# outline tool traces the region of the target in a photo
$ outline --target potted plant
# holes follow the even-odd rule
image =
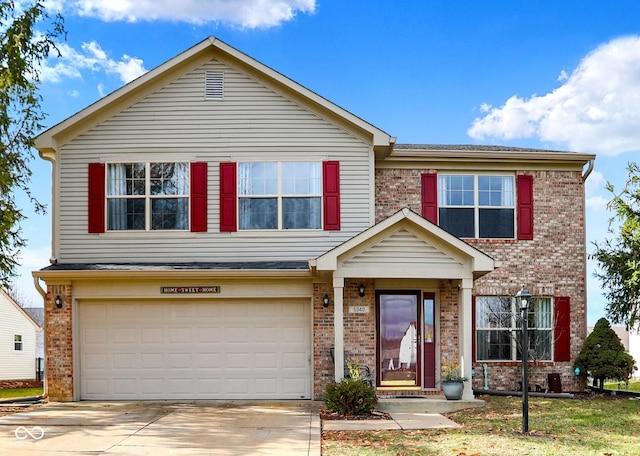
[[[442,371],[441,383],[443,391],[447,400],[457,400],[461,399],[464,387],[463,382],[468,379],[461,374],[460,365],[454,362],[445,362]]]

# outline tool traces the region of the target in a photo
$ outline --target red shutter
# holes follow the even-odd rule
[[[236,172],[236,162],[220,163],[220,232],[233,232],[237,231],[237,195]]]
[[[477,341],[476,326],[476,297],[475,294],[472,298],[472,362],[477,362],[476,345]]]
[[[438,213],[437,182],[437,174],[434,173],[430,174],[422,174],[421,179],[422,191],[421,189],[422,197],[422,217],[435,224],[438,222]]]
[[[105,230],[105,163],[89,163],[88,168],[88,233],[103,233]]]
[[[534,236],[534,218],[533,195],[533,176],[529,175],[517,175],[517,195],[518,199],[517,206],[517,234],[519,240],[533,240]]]
[[[324,230],[340,230],[340,186],[339,161],[325,161],[323,164],[323,194]]]
[[[207,232],[207,162],[195,162],[191,164],[191,196],[191,232]]]
[[[554,340],[555,344],[554,353],[554,359],[556,362],[571,361],[570,339],[570,323],[571,319],[570,310],[570,297],[555,297]]]

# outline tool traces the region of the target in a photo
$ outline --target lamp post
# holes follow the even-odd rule
[[[522,412],[523,416],[522,429],[523,433],[528,432],[528,327],[527,329],[528,321],[528,306],[531,299],[531,295],[523,285],[516,295],[515,299],[521,310],[522,320],[522,333],[521,337],[522,355]]]

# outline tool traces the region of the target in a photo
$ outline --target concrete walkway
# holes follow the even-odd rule
[[[391,420],[322,420],[322,431],[343,431],[366,430],[409,430],[432,429],[455,428],[462,427],[453,421],[437,413],[397,412],[391,412]]]
[[[115,455],[198,455],[207,454],[230,455],[290,455],[321,456],[321,431],[380,430],[389,429],[402,430],[459,427],[456,423],[437,413],[391,411],[392,420],[325,420],[321,424],[318,411],[324,406],[322,402],[300,401],[266,402],[250,401],[214,401],[172,402],[160,401],[156,402],[96,402],[52,403],[33,410],[0,417],[0,453],[14,456],[98,454]]]

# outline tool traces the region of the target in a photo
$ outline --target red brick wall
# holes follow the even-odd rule
[[[344,349],[346,359],[369,367],[375,378],[375,291],[372,279],[350,279],[345,281],[344,294]],[[323,398],[326,385],[334,381],[334,368],[329,349],[334,346],[334,300],[332,284],[314,284],[314,393],[316,398]],[[369,306],[369,314],[349,314],[349,306]],[[330,298],[330,304],[328,308],[323,308],[322,299],[326,292]],[[360,284],[364,284],[366,288],[365,296],[360,298],[358,290]]]
[[[495,259],[499,267],[493,272],[477,280],[474,285],[473,295],[490,295],[513,296],[523,283],[533,295],[568,296],[571,300],[571,348],[572,358],[576,357],[581,348],[586,332],[585,288],[584,189],[581,172],[551,171],[522,172],[534,176],[534,241],[502,240],[466,240],[472,245]],[[412,169],[376,169],[375,181],[376,207],[376,223],[407,206],[417,213],[421,214],[421,174],[433,171]],[[514,389],[521,376],[520,363],[487,362],[489,369],[489,387],[499,389]],[[535,366],[531,373],[531,381],[547,386],[547,373],[560,373],[563,388],[572,388],[575,383],[572,362],[557,363],[547,362]],[[441,290],[441,327],[442,359],[446,359],[451,350],[451,337],[457,337],[457,321],[449,311],[456,305],[453,298],[450,305],[445,290]],[[475,363],[474,387],[483,387],[482,373],[483,363]]]
[[[49,400],[54,401],[71,401],[73,397],[73,364],[72,341],[72,301],[71,286],[65,285],[49,285],[45,307],[45,338],[46,378]],[[57,295],[63,298],[64,302],[62,309],[57,308],[54,301]]]

